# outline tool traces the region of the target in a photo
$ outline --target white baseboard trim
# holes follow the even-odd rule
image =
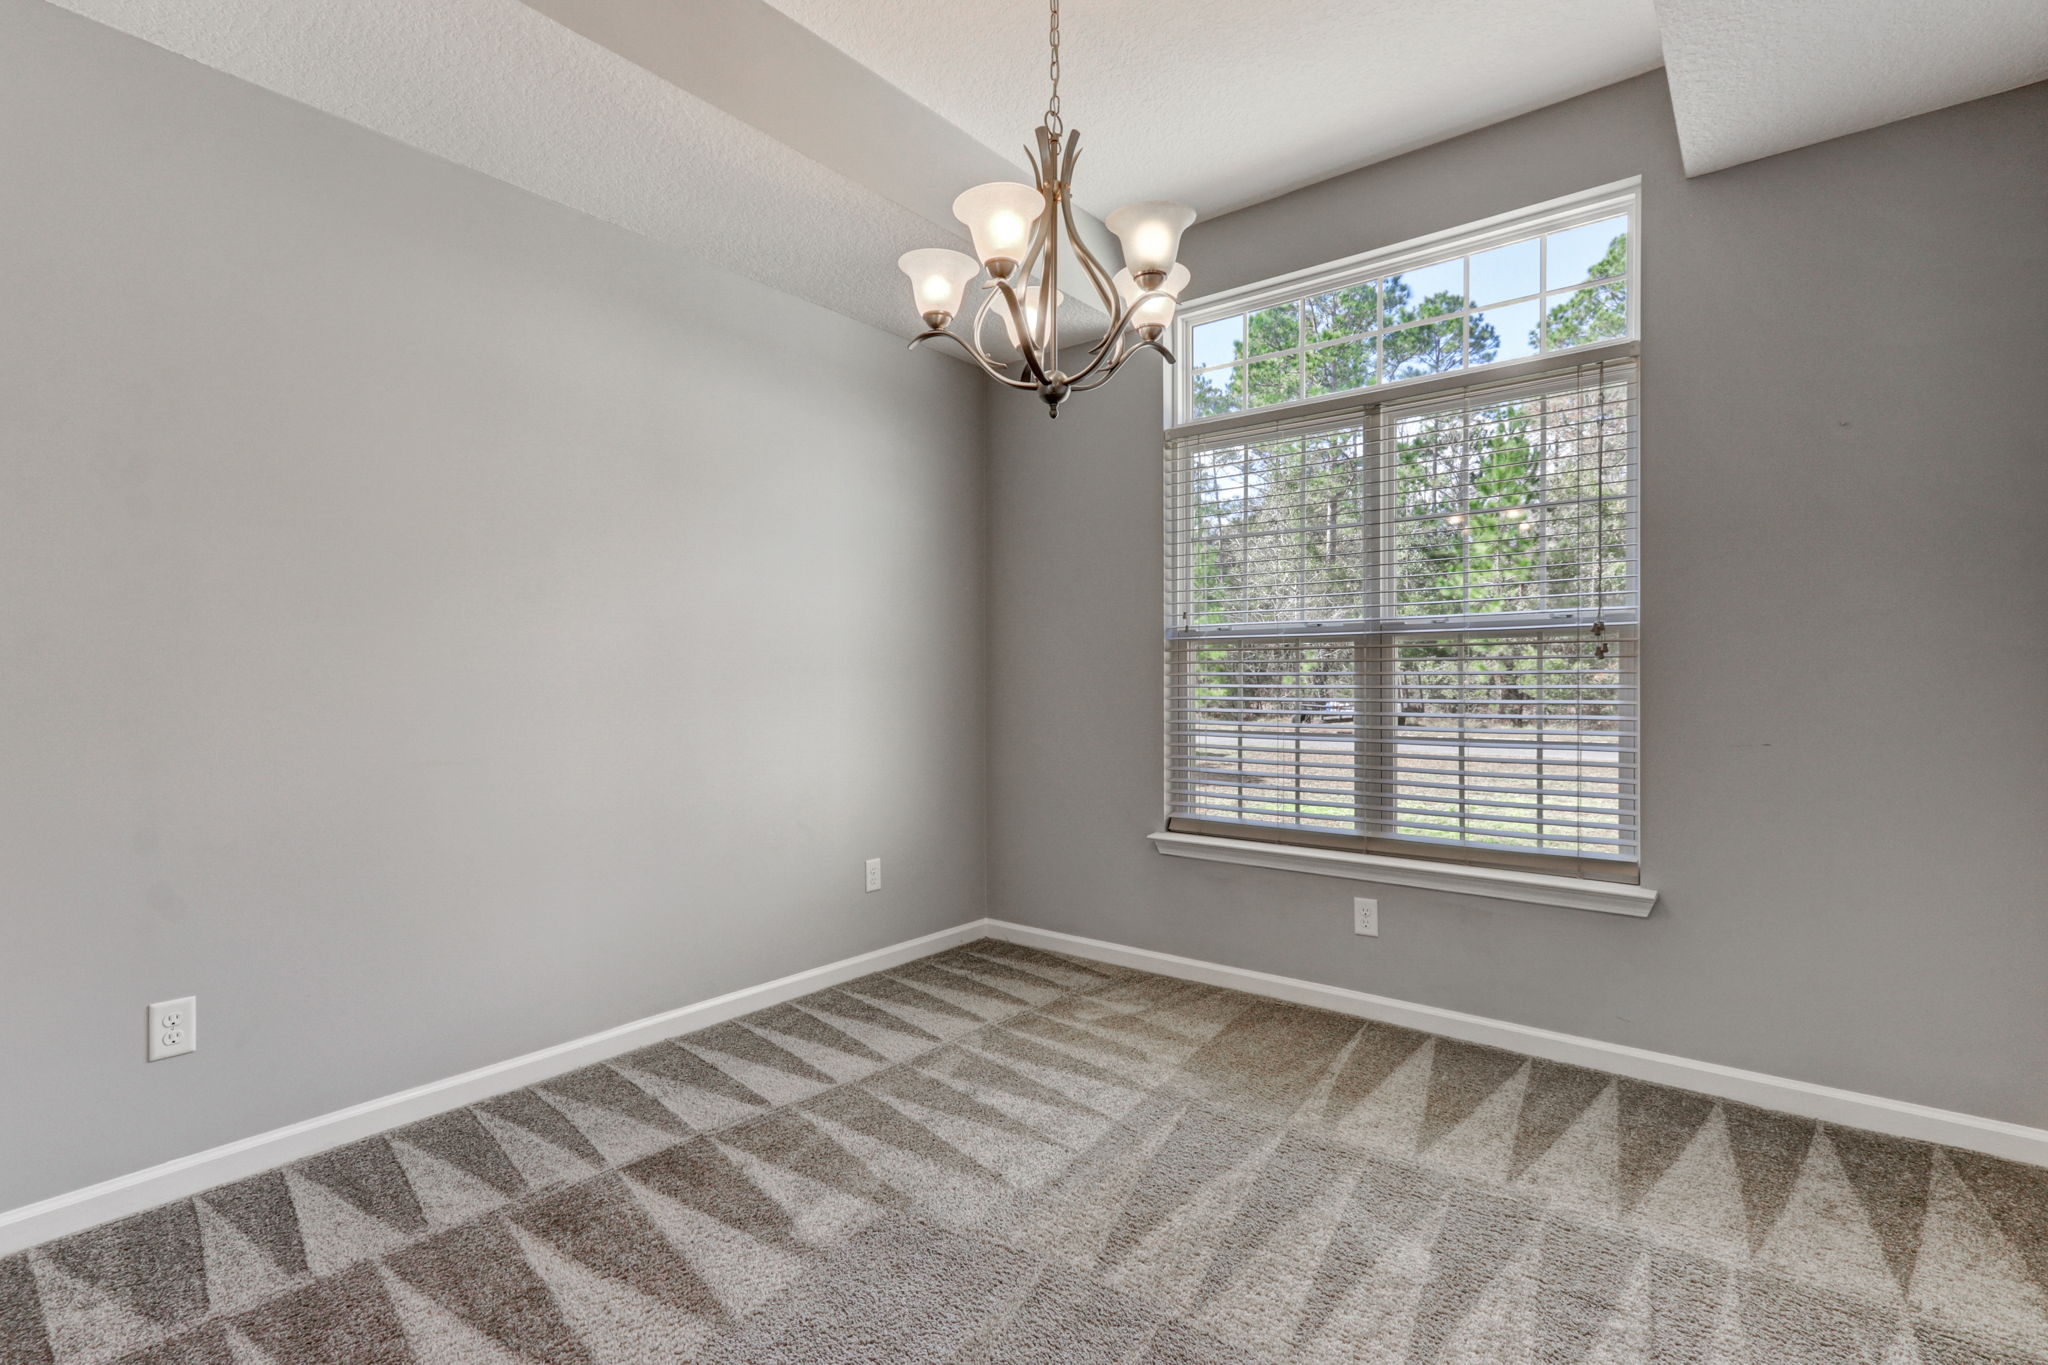
[[[1567,1063],[1864,1130],[1946,1145],[2048,1167],[2048,1130],[1820,1085],[1317,983],[1156,952],[993,919],[985,933],[1010,942],[1294,1002],[1555,1061]]]
[[[974,921],[672,1010],[534,1052],[229,1143],[0,1214],[0,1256],[170,1202],[383,1131],[550,1078],[684,1032],[694,1031],[987,935],[988,921]]]
[[[1873,1096],[1331,986],[996,920],[975,921],[645,1018],[588,1036],[216,1147],[0,1214],[0,1256],[197,1193],[373,1134],[543,1080],[684,1032],[699,1029],[985,936],[1089,959],[1258,994],[1867,1130],[2048,1166],[2048,1130]]]

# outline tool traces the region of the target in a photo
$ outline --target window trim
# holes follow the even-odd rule
[[[1538,372],[1560,364],[1590,363],[1605,353],[1633,354],[1640,338],[1641,178],[1630,178],[1349,257],[1188,301],[1180,305],[1170,332],[1172,350],[1182,363],[1161,367],[1169,437],[1227,429],[1234,423],[1309,416],[1329,407],[1408,400],[1442,388],[1494,383],[1495,377]],[[1628,329],[1624,337],[1545,351],[1530,357],[1367,385],[1331,395],[1316,395],[1209,417],[1192,416],[1192,330],[1203,324],[1436,264],[1448,257],[1465,256],[1613,216],[1620,210],[1630,218],[1627,284]],[[1472,311],[1469,305],[1454,317],[1463,318]],[[1400,394],[1399,399],[1381,399],[1381,394]]]
[[[1497,869],[1409,856],[1389,856],[1235,838],[1222,838],[1169,831],[1147,836],[1157,852],[1165,855],[1522,902],[1640,917],[1650,916],[1660,892],[1642,886],[1517,870]]]
[[[1272,306],[1627,213],[1630,233],[1626,335],[1511,360],[1387,382],[1225,414],[1174,421],[1192,406],[1191,365],[1167,367],[1163,380],[1167,452],[1185,443],[1215,441],[1278,424],[1294,427],[1358,413],[1376,425],[1389,413],[1453,392],[1510,387],[1589,367],[1625,361],[1639,396],[1642,370],[1640,292],[1642,212],[1639,176],[1197,300],[1181,308],[1172,333],[1177,352],[1188,357],[1192,329],[1208,322]],[[1635,793],[1634,856],[1613,859],[1548,853],[1518,858],[1511,851],[1483,848],[1417,848],[1405,841],[1364,835],[1275,839],[1276,831],[1173,814],[1171,746],[1163,753],[1167,789],[1162,831],[1148,836],[1162,854],[1463,892],[1469,894],[1643,916],[1654,906],[1658,892],[1640,886],[1641,793]],[[1617,624],[1637,628],[1640,541],[1632,537],[1627,606]],[[1168,675],[1170,679],[1179,585],[1169,582],[1164,617]],[[1631,504],[1640,496],[1640,425],[1632,434]],[[1170,561],[1178,489],[1168,489],[1168,549]],[[1357,636],[1357,624],[1333,623],[1332,635]],[[1248,625],[1243,635],[1273,634],[1271,624]],[[1638,719],[1633,753],[1640,772],[1641,734]],[[1639,399],[1631,398],[1632,424],[1640,424]],[[1312,629],[1283,631],[1290,636],[1317,634]],[[1369,635],[1390,633],[1386,622]],[[1225,639],[1240,632],[1208,631]]]

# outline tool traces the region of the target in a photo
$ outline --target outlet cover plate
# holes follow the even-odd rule
[[[1354,898],[1354,933],[1363,936],[1378,936],[1379,929],[1377,900],[1369,898]]]
[[[148,1037],[147,1060],[152,1062],[190,1053],[196,1050],[196,996],[152,1003],[148,1007]]]

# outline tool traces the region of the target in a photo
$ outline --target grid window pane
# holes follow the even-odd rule
[[[1581,282],[1624,275],[1627,270],[1627,217],[1620,216],[1550,234],[1545,240],[1545,287],[1552,289],[1567,287]]]
[[[1615,338],[1626,334],[1628,322],[1627,291],[1625,283],[1617,282],[1583,288],[1568,294],[1553,294],[1546,298],[1545,326],[1550,350]]]
[[[1492,307],[1472,314],[1469,327],[1469,362],[1474,365],[1519,359],[1536,354],[1540,347],[1540,301],[1532,299],[1517,303]]]
[[[1464,321],[1457,317],[1388,332],[1382,339],[1383,371],[1385,379],[1391,381],[1456,370],[1464,365],[1463,347]]]
[[[1241,315],[1201,324],[1192,329],[1188,360],[1197,369],[1234,362],[1243,358],[1244,319]]]
[[[1226,414],[1241,410],[1245,405],[1243,366],[1238,366],[1196,374],[1193,379],[1195,415],[1202,417]]]
[[[1300,303],[1294,302],[1263,310],[1250,315],[1247,322],[1248,354],[1255,356],[1293,349],[1299,346],[1301,340]]]
[[[1304,321],[1311,341],[1324,341],[1360,335],[1376,330],[1378,326],[1378,286],[1372,282],[1313,296],[1304,300]]]
[[[1507,300],[1524,298],[1542,292],[1542,252],[1540,240],[1532,239],[1473,255],[1470,259],[1471,296],[1475,305],[1484,306]]]
[[[1309,395],[1340,393],[1376,383],[1376,345],[1371,339],[1336,343],[1311,350],[1307,358],[1307,391]]]
[[[1302,358],[1299,354],[1269,359],[1254,360],[1248,368],[1248,406],[1254,408],[1294,400],[1302,396]]]
[[[1387,278],[1380,283],[1387,324],[1393,326],[1432,317],[1454,314],[1465,306],[1465,261],[1461,258]]]

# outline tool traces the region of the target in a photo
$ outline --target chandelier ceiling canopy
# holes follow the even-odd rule
[[[939,247],[906,252],[897,263],[910,282],[914,307],[926,327],[910,344],[941,338],[953,341],[990,376],[1012,388],[1036,391],[1054,418],[1069,395],[1099,387],[1141,350],[1157,350],[1170,365],[1174,357],[1161,341],[1190,275],[1176,260],[1181,236],[1197,217],[1193,208],[1173,202],[1150,202],[1123,206],[1104,220],[1123,248],[1124,268],[1112,274],[1092,255],[1076,230],[1071,186],[1081,134],[1064,129],[1060,106],[1060,0],[1051,0],[1049,32],[1051,95],[1033,147],[1026,147],[1036,183],[999,182],[976,186],[956,197],[952,211],[971,233],[975,256]],[[1061,368],[1058,313],[1064,300],[1058,275],[1064,250],[1077,262],[1112,323],[1072,374]],[[989,351],[984,334],[992,312],[1017,359],[1005,362]],[[953,329],[977,280],[982,294],[964,330]]]

